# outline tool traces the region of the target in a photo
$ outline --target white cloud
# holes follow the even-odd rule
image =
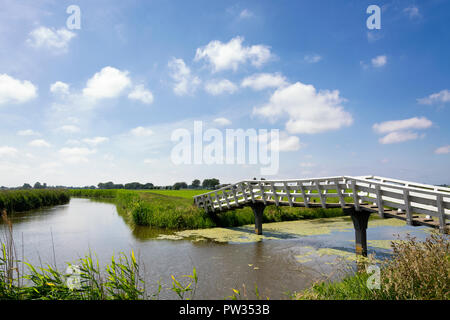
[[[66,83],[59,81],[57,81],[51,85],[50,88],[50,92],[55,93],[53,94],[65,95],[69,94],[69,85]]]
[[[446,154],[450,153],[450,145],[445,145],[447,146],[443,146],[438,148],[433,152],[436,154]]]
[[[83,139],[83,143],[84,142],[92,146],[96,146],[102,143],[109,141],[109,138],[105,137],[95,137],[93,138],[87,138]]]
[[[96,99],[109,98],[114,98],[119,96],[125,89],[131,85],[131,81],[128,75],[128,71],[121,71],[113,67],[107,66],[102,69],[98,72],[94,74],[94,76],[87,81],[87,85],[83,90],[83,95],[87,97]]]
[[[6,74],[0,74],[0,104],[11,103],[23,103],[29,101],[37,96],[37,88],[31,82],[26,80],[22,81],[16,79]]]
[[[222,117],[218,118],[217,118],[213,120],[214,123],[220,126],[222,126],[231,125],[231,121],[229,119]]]
[[[248,18],[250,18],[254,16],[254,14],[250,11],[248,9],[244,9],[240,12],[239,17],[239,18],[243,19]]]
[[[417,133],[412,132],[408,131],[393,131],[395,132],[391,132],[382,138],[378,139],[381,144],[387,144],[398,143],[416,139],[419,137]]]
[[[351,114],[344,110],[341,104],[345,100],[339,96],[339,91],[322,90],[317,92],[314,86],[297,82],[286,87],[277,89],[272,95],[268,103],[261,107],[255,107],[253,113],[273,121],[285,116],[289,117],[285,127],[289,133],[304,133],[313,134],[338,129],[345,126],[350,126],[353,121]]]
[[[145,89],[144,85],[138,85],[134,87],[134,89],[129,93],[128,97],[129,99],[138,100],[146,104],[150,104],[153,102],[154,98],[152,92],[146,89]]]
[[[421,15],[419,11],[418,7],[414,6],[411,6],[404,9],[403,12],[408,15],[410,19],[417,18],[421,17]]]
[[[76,36],[76,34],[64,28],[61,28],[57,30],[48,28],[42,26],[31,31],[27,40],[27,43],[36,48],[45,47],[49,49],[53,49],[55,53],[68,51],[67,50],[70,40]]]
[[[65,162],[73,164],[84,163],[89,161],[87,156],[95,153],[97,151],[92,149],[75,147],[73,148],[63,148],[59,150],[59,153],[62,157]]]
[[[300,162],[300,167],[307,168],[315,167],[316,165],[315,163],[307,162],[302,162],[301,164]]]
[[[249,87],[255,90],[262,90],[268,88],[278,88],[284,86],[288,84],[285,77],[278,73],[272,73],[274,74],[266,73],[258,73],[245,78],[241,83],[241,87]]]
[[[148,136],[153,135],[154,132],[149,128],[145,128],[145,127],[140,126],[131,130],[130,133],[135,136],[140,137],[144,137]]]
[[[300,149],[303,145],[302,143],[301,145],[299,138],[296,136],[290,136],[284,132],[281,132],[279,137],[279,141],[271,140],[269,145],[269,149],[275,151],[283,152],[296,151]]]
[[[412,129],[424,129],[428,128],[432,126],[432,121],[431,121],[424,117],[414,117],[409,119],[388,121],[380,123],[373,124],[373,129],[378,133],[386,133],[403,130]]]
[[[60,127],[59,126],[58,130],[66,133],[76,133],[80,131],[80,128],[74,125],[64,125]]]
[[[312,55],[306,55],[304,58],[305,61],[309,63],[316,63],[322,60],[322,57],[320,55],[314,54]]]
[[[27,130],[21,130],[16,133],[20,136],[29,136],[40,135],[39,133],[34,131],[30,129],[25,129]]]
[[[180,96],[193,93],[201,82],[199,78],[195,76],[191,75],[190,69],[186,66],[185,62],[181,59],[172,58],[168,63],[168,66],[171,71],[170,75],[175,82],[173,90],[175,94],[180,95]]]
[[[29,146],[36,147],[50,147],[51,145],[46,141],[42,139],[38,139],[31,141],[29,144]]]
[[[214,72],[230,69],[236,71],[239,65],[249,62],[254,66],[259,67],[268,61],[272,56],[270,51],[270,47],[263,45],[243,46],[244,37],[239,37],[232,38],[227,44],[217,40],[212,41],[205,46],[197,49],[195,59],[197,61],[204,59],[211,65]]]
[[[18,150],[15,148],[7,146],[4,146],[0,147],[0,155],[1,157],[8,156],[13,156],[17,155]]]
[[[374,67],[380,67],[384,66],[387,62],[387,58],[386,55],[381,55],[376,57],[372,59],[371,58],[371,62]]]
[[[418,103],[430,105],[434,103],[445,103],[450,102],[450,90],[445,89],[437,93],[434,93],[428,96],[428,97],[417,99]]]
[[[147,158],[146,160],[145,158],[143,162],[146,164],[151,164],[155,162],[155,160],[150,158]]]
[[[225,93],[229,93],[231,94],[237,91],[237,86],[232,82],[226,79],[221,79],[223,80],[212,80],[205,84],[205,91],[212,95],[219,95]]]

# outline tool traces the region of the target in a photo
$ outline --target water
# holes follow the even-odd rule
[[[60,270],[66,270],[66,262],[72,262],[90,252],[95,253],[101,263],[109,263],[112,255],[122,252],[129,253],[133,250],[145,269],[145,280],[151,293],[155,288],[159,279],[165,288],[171,285],[171,275],[177,277],[192,273],[193,267],[197,269],[199,281],[195,299],[223,299],[232,294],[232,288],[243,290],[244,283],[249,298],[255,297],[252,293],[256,283],[262,296],[274,299],[287,299],[286,292],[299,291],[309,287],[313,281],[328,276],[335,278],[343,275],[335,271],[342,269],[342,257],[331,254],[318,255],[317,250],[336,249],[350,257],[346,264],[353,266],[354,234],[352,229],[333,229],[331,233],[303,236],[281,229],[274,231],[269,230],[271,224],[263,224],[263,231],[268,238],[259,241],[223,243],[212,241],[170,240],[155,239],[163,231],[142,227],[135,227],[119,214],[113,204],[82,199],[72,198],[69,204],[31,212],[12,214],[10,218],[13,224],[17,254],[22,257],[22,250],[26,261],[36,265],[49,263],[57,265]],[[408,232],[422,239],[428,234],[425,229],[406,226],[387,226],[371,227],[369,221],[368,240],[394,240],[393,234]],[[370,252],[374,253],[380,258],[387,257],[390,251],[385,248],[370,247]],[[251,228],[233,228],[244,234],[238,239],[244,239],[251,233]],[[175,298],[174,294],[163,288],[159,298]],[[306,222],[286,222],[286,226],[294,224],[300,225]],[[327,222],[321,222],[321,227],[327,226]]]

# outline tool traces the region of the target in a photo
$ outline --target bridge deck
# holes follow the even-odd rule
[[[448,233],[450,216],[450,188],[440,187],[393,179],[371,176],[358,177],[341,176],[321,178],[286,180],[246,180],[203,194],[194,197],[195,204],[207,212],[222,212],[260,203],[266,205],[317,208],[323,208],[354,207],[356,211],[375,212],[383,218],[395,218],[404,220],[410,225],[422,225],[435,228],[439,228],[441,232]]]

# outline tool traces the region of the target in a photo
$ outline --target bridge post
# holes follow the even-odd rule
[[[344,211],[351,216],[353,223],[355,231],[355,249],[357,255],[361,255],[365,257],[367,256],[367,236],[366,232],[370,215],[370,212],[364,211],[356,211],[354,207],[346,208],[345,207]]]
[[[255,218],[255,233],[259,235],[262,235],[262,227],[263,213],[266,206],[262,203],[258,203],[258,202],[250,205],[253,211]]]

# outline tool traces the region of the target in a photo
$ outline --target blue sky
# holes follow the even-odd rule
[[[213,177],[228,182],[261,176],[259,165],[176,165],[171,161],[172,131],[181,128],[192,129],[194,121],[203,121],[206,127],[224,129],[279,129],[282,139],[280,146],[280,168],[277,174],[265,178],[293,178],[346,175],[377,175],[434,184],[450,183],[450,76],[450,1],[121,1],[0,1],[0,185],[13,186],[40,181],[52,185],[89,185],[111,180],[118,183],[134,181],[164,184]],[[368,5],[378,5],[381,9],[381,29],[369,30],[366,24]],[[68,29],[66,8],[76,4],[81,10],[81,29]]]

